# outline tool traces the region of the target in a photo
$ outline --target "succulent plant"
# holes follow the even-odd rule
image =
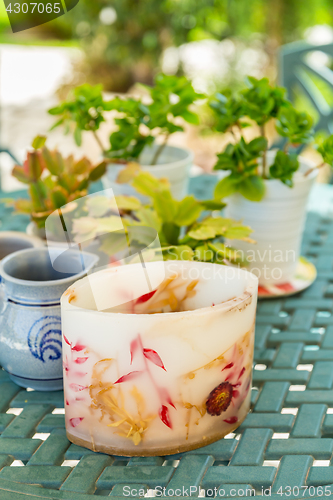
[[[17,212],[29,214],[39,229],[43,228],[47,217],[55,210],[79,198],[87,195],[90,183],[97,180],[105,173],[106,167],[105,161],[94,166],[86,157],[77,160],[71,155],[65,158],[58,150],[51,151],[45,146],[46,136],[37,136],[32,143],[32,150],[27,152],[27,156],[22,166],[16,165],[11,174],[21,182],[29,186],[29,199],[22,199],[11,201]]]

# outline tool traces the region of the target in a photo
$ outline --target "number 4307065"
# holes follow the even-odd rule
[[[13,9],[11,2],[5,10],[9,13],[24,13],[24,14],[37,12],[41,14],[44,13],[61,13],[60,3],[53,3],[55,4],[47,3],[48,4],[40,3],[22,3],[24,4],[17,3],[13,4]]]

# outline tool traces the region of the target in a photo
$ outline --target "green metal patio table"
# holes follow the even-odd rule
[[[303,255],[315,263],[318,271],[317,280],[309,289],[294,297],[262,301],[258,305],[252,402],[252,411],[236,433],[206,447],[179,455],[166,457],[128,458],[97,454],[70,443],[66,437],[64,426],[63,392],[40,392],[24,390],[13,383],[4,371],[0,371],[0,500],[44,499],[87,500],[101,496],[124,498],[128,495],[157,488],[158,496],[185,498],[189,495],[196,496],[209,496],[243,498],[249,495],[250,489],[256,489],[256,496],[265,493],[273,499],[330,496],[333,491],[333,328],[333,186],[317,187],[311,200],[303,243]],[[11,210],[0,204],[0,230],[24,230],[28,220],[25,216],[13,216]],[[191,179],[191,190],[200,198],[208,198],[211,194],[215,180],[214,176],[204,175]]]

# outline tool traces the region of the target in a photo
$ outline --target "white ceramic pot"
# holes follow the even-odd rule
[[[87,252],[98,256],[99,260],[99,266],[105,266],[109,264],[110,258],[107,254],[100,250],[101,243],[99,239],[95,238],[94,240],[90,240],[81,244],[83,250]],[[28,224],[26,231],[28,235],[37,237],[42,238],[45,245],[46,243],[45,229],[38,228],[33,221]],[[53,248],[57,248],[65,250],[68,248],[67,242],[64,242],[64,237],[62,241],[56,241],[48,240],[47,243],[48,247]]]
[[[249,409],[258,279],[252,274],[236,268],[198,262],[171,261],[146,263],[148,275],[154,275],[165,265],[165,278],[156,290],[128,302],[128,313],[98,311],[92,292],[96,284],[107,294],[128,299],[142,278],[142,264],[133,264],[97,272],[71,286],[62,297],[63,352],[66,430],[68,438],[74,443],[105,453],[128,456],[163,455],[177,453],[204,446],[223,437],[238,427],[245,418]]]
[[[158,146],[156,145],[145,149],[141,155],[140,162],[143,170],[149,172],[157,178],[166,178],[170,181],[171,192],[176,199],[182,199],[187,193],[190,169],[193,164],[193,152],[185,149],[167,145],[162,152],[159,158],[157,165],[150,165],[151,161]],[[125,194],[138,196],[137,192],[129,185],[117,184],[116,180],[119,173],[124,167],[123,165],[112,164],[108,166],[106,175],[102,179],[104,188],[112,188],[115,194]]]
[[[252,202],[237,194],[230,196],[227,200],[227,206],[225,210],[226,217],[242,221],[254,230],[250,237],[257,241],[255,245],[240,241],[227,241],[228,245],[235,246],[250,260],[248,270],[255,273],[259,278],[259,285],[266,285],[287,283],[294,275],[300,254],[300,249],[306,214],[306,208],[310,191],[317,176],[316,170],[306,177],[303,174],[315,165],[303,157],[299,157],[300,167],[293,177],[294,184],[293,188],[289,188],[277,179],[266,180],[266,193],[264,199],[259,202]],[[275,152],[268,152],[267,159],[268,167],[273,161]]]
[[[36,248],[41,247],[45,245],[45,243],[42,239],[35,235],[29,235],[22,232],[14,231],[2,231],[0,234],[0,260],[12,253],[21,250],[31,248]]]

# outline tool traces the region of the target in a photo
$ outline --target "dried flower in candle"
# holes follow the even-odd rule
[[[207,398],[206,405],[207,411],[210,415],[215,416],[219,416],[223,412],[227,410],[231,402],[233,393],[233,386],[228,382],[223,382],[213,389],[209,395],[208,400]]]

